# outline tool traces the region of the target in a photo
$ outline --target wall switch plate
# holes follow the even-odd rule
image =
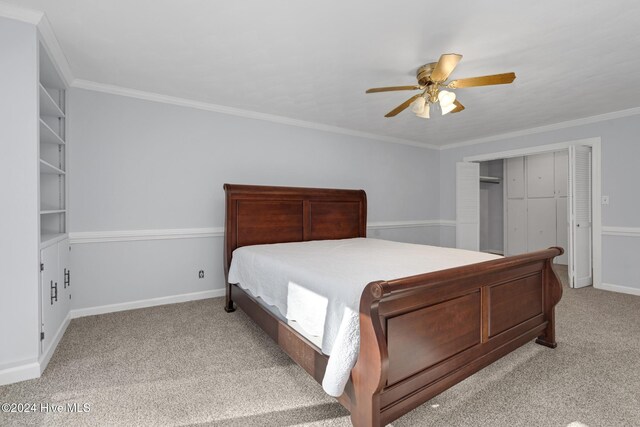
[[[200,270],[198,274],[199,279],[203,279],[204,277],[204,271],[202,270]]]
[[[602,199],[602,205],[609,205],[609,196],[602,196],[601,201]]]

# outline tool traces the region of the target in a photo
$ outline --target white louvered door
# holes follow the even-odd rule
[[[569,276],[570,286],[576,288],[588,286],[593,283],[592,264],[592,171],[591,146],[569,146],[569,193],[568,197],[569,205]]]
[[[458,248],[479,251],[480,194],[479,167],[479,163],[458,162],[456,165],[456,247]]]

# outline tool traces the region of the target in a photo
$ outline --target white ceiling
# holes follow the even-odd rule
[[[275,0],[216,1],[204,0],[11,0],[6,3],[45,11],[76,78],[265,113],[440,146],[640,106],[640,3],[636,0],[597,1],[573,0],[558,1],[468,0],[455,1]],[[368,87],[415,83],[415,68],[451,51],[465,56],[451,78],[457,78],[514,71],[518,77],[512,85],[457,90],[458,99],[468,108],[461,113],[427,120],[417,118],[407,110],[391,120],[383,115],[414,93],[399,92],[364,95]]]

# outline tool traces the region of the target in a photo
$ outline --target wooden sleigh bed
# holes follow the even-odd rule
[[[548,347],[556,348],[554,309],[562,294],[561,284],[552,268],[553,258],[564,253],[562,248],[551,249],[408,277],[369,283],[364,289],[360,302],[360,352],[349,381],[338,401],[350,411],[353,426],[384,426],[531,340]],[[234,185],[225,184],[226,211],[224,263],[227,279],[234,249],[247,245],[366,237],[367,204],[365,191]],[[225,311],[232,312],[238,306],[275,340],[290,357],[318,381],[322,382],[328,359],[317,347],[287,324],[286,319],[272,313],[239,286],[227,284]]]

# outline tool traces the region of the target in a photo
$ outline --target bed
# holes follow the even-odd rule
[[[562,296],[562,287],[552,268],[553,258],[564,253],[560,247],[512,257],[498,258],[424,273],[416,272],[406,277],[385,277],[362,284],[355,320],[359,327],[359,345],[355,365],[347,377],[338,401],[350,411],[353,426],[381,426],[389,423],[520,346],[534,339],[540,345],[556,348],[554,308]],[[340,246],[364,243],[366,235],[367,201],[363,190],[345,190],[254,186],[225,184],[226,204],[224,263],[227,280],[225,310],[232,313],[238,306],[276,341],[291,358],[321,384],[332,361],[323,351],[324,343],[316,342],[276,310],[240,283],[232,284],[229,279],[234,251],[240,248],[286,247],[270,244],[308,242],[310,247],[338,242]],[[345,257],[347,267],[351,261]]]

